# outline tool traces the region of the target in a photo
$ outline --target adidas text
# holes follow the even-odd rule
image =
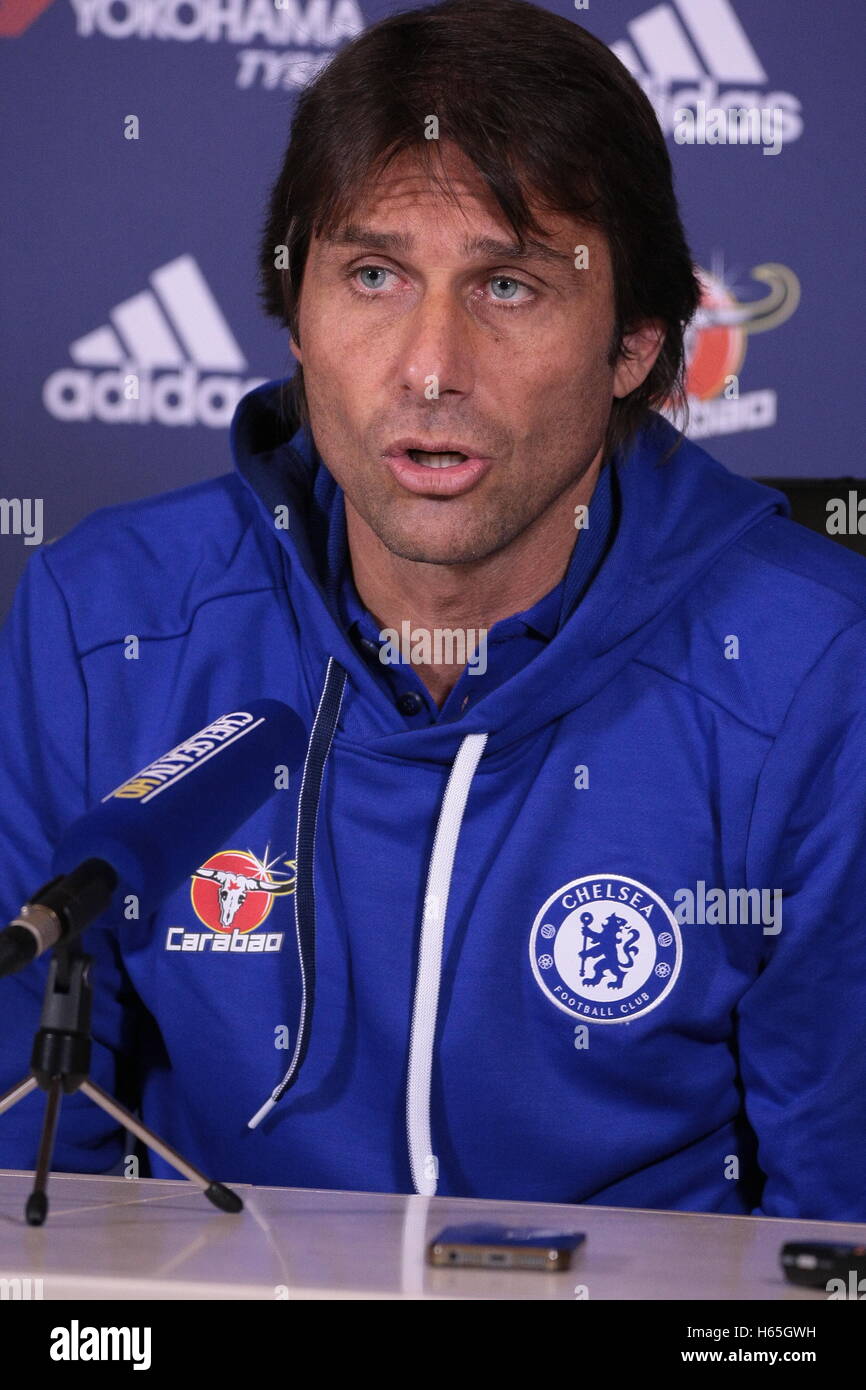
[[[85,368],[61,368],[50,375],[43,385],[43,403],[50,414],[62,421],[87,421],[95,419],[108,423],[148,423],[152,421],[166,425],[202,425],[224,429],[230,422],[235,408],[242,395],[264,382],[265,378],[245,378],[221,374],[201,374],[193,367],[155,373],[131,365],[127,368],[96,371]]]

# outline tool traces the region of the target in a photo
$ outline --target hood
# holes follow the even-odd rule
[[[264,383],[241,398],[232,421],[231,439],[236,468],[274,532],[275,507],[288,507],[288,527],[276,531],[283,550],[290,593],[304,623],[305,649],[314,649],[320,684],[329,658],[335,658],[364,697],[363,741],[379,751],[397,757],[451,762],[466,735],[485,734],[487,754],[508,747],[586,702],[613,677],[651,637],[669,610],[739,538],[772,514],[791,515],[785,494],[732,473],[692,441],[684,439],[668,458],[679,432],[658,413],[610,463],[619,504],[619,519],[614,540],[594,580],[555,638],[525,669],[485,696],[459,721],[408,730],[341,629],[336,606],[337,571],[345,542],[344,496],[315,449],[308,430],[299,431],[287,378]]]

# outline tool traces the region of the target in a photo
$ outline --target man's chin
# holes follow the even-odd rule
[[[394,556],[414,563],[447,566],[473,565],[481,562],[510,544],[523,529],[522,518],[513,513],[498,517],[498,525],[492,524],[494,508],[461,506],[459,517],[455,506],[439,502],[435,508],[426,505],[420,508],[417,503],[408,509],[404,506],[365,507],[364,511],[357,509],[369,529],[374,532],[381,544]],[[441,510],[446,505],[450,514],[447,518]]]
[[[389,547],[391,553],[399,558],[417,563],[450,567],[467,565],[477,563],[487,557],[483,553],[448,550],[432,550],[428,548],[409,550]]]
[[[504,547],[508,542],[507,538],[498,542],[489,536],[469,537],[465,535],[438,539],[433,536],[383,534],[380,530],[379,539],[394,556],[417,563],[444,566],[456,566],[477,564]]]

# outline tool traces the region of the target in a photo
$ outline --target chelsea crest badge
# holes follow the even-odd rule
[[[628,1023],[658,1006],[673,989],[682,962],[682,940],[678,923],[665,902],[644,884],[620,875],[590,875],[574,880],[553,892],[535,918],[530,937],[530,960],[537,983],[553,1004],[576,1019],[598,1023]]]

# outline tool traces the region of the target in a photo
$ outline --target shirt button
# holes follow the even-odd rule
[[[411,692],[407,692],[400,695],[396,702],[398,710],[405,715],[413,715],[419,713],[423,705],[423,700],[419,694]]]
[[[374,641],[368,638],[361,638],[360,645],[362,649],[367,655],[374,656],[378,656],[379,650],[378,644]]]

